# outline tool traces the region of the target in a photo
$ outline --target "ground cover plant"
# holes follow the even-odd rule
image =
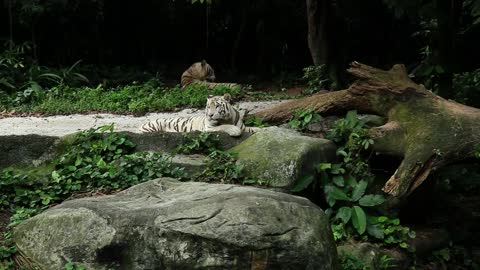
[[[68,198],[82,196],[90,196],[96,194],[107,194],[115,192],[145,181],[163,176],[182,178],[186,176],[182,168],[172,167],[171,162],[172,155],[168,153],[139,152],[134,154],[135,145],[124,135],[113,132],[113,125],[110,125],[81,132],[69,138],[64,147],[64,152],[50,162],[34,169],[22,168],[8,168],[1,170],[0,179],[0,210],[12,212],[12,216],[8,228],[10,229],[24,220]],[[10,269],[13,264],[9,259],[15,252],[8,230],[0,240],[0,269]]]

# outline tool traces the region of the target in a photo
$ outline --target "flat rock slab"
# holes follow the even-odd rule
[[[0,168],[17,165],[22,166],[36,166],[55,157],[59,147],[57,146],[63,146],[63,143],[70,135],[62,137],[35,135],[11,135],[9,136],[0,136],[0,164]],[[147,133],[143,134],[128,132],[121,132],[127,135],[136,145],[135,152],[143,151],[170,152],[174,150],[181,144],[188,141],[182,133],[170,133],[166,132],[158,133]],[[225,133],[219,132],[214,135],[218,136],[219,144],[219,148],[224,149],[229,149],[250,136],[250,134],[243,134],[239,137],[232,137]],[[201,132],[192,132],[193,137]]]
[[[303,269],[318,270],[337,269],[337,255],[328,220],[323,211],[307,199],[282,193],[250,187],[192,182],[180,182],[166,177],[141,184],[114,195],[68,201],[22,223],[15,228],[13,237],[21,254],[35,261],[41,268],[50,270],[63,269],[66,261],[86,266],[88,270],[107,269],[126,269],[130,270],[145,269]]]

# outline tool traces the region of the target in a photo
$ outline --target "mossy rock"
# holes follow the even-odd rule
[[[336,158],[336,145],[331,141],[324,139],[304,136],[297,132],[289,129],[273,127],[263,129],[263,130],[251,136],[230,150],[237,154],[239,162],[245,165],[245,173],[252,178],[262,180],[267,183],[269,187],[287,192],[303,177],[314,173],[314,166],[320,163],[327,162],[335,162]]]
[[[114,195],[78,199],[67,201],[19,224],[14,230],[13,237],[19,251],[19,259],[27,259],[42,269],[61,270],[67,262],[85,266],[89,270],[125,269],[132,270],[157,269],[266,269],[295,269],[328,270],[338,269],[336,248],[327,217],[320,208],[305,198],[253,187],[195,182],[182,182],[168,178],[162,178],[137,185]]]

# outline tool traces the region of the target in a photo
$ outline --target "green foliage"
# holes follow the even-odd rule
[[[218,135],[206,132],[204,132],[197,135],[192,135],[188,133],[184,135],[187,139],[187,141],[177,147],[174,152],[186,154],[199,153],[208,155],[206,159],[207,164],[207,168],[198,175],[195,176],[196,180],[210,182],[233,183],[256,184],[263,184],[263,183],[254,179],[247,179],[243,172],[244,165],[238,163],[234,153],[219,149],[219,140]]]
[[[22,222],[27,219],[35,215],[39,212],[39,209],[35,209],[17,208],[12,216],[11,216],[9,225],[7,227],[8,231],[4,233],[3,237],[3,241],[0,241],[0,270],[14,269],[14,263],[10,259],[17,251],[16,247],[11,237],[11,231],[14,227]]]
[[[382,240],[384,244],[395,245],[406,248],[405,241],[410,237],[415,237],[407,228],[399,225],[399,220],[386,217],[375,218],[375,208],[383,204],[385,200],[384,195],[368,193],[368,186],[374,179],[364,154],[374,142],[364,128],[364,124],[359,118],[356,111],[349,111],[345,118],[337,120],[327,137],[338,144],[337,154],[342,158],[342,162],[337,164],[327,163],[318,164],[315,168],[318,176],[305,176],[293,187],[292,192],[299,192],[311,186],[315,189],[321,187],[325,195],[325,200],[329,207],[326,211],[331,218],[331,225],[335,240],[341,240],[355,235],[360,236],[366,235]]]
[[[106,193],[114,192],[142,182],[163,176],[170,176],[178,178],[186,177],[183,169],[171,166],[171,155],[147,152],[132,153],[135,146],[125,135],[113,133],[113,125],[83,131],[76,134],[66,146],[65,152],[55,159],[52,165],[34,170],[26,171],[9,168],[2,170],[0,176],[0,209],[16,209],[11,218],[10,229],[26,219],[38,213],[50,205],[61,202],[75,194],[84,193],[93,193],[97,192]],[[6,233],[4,237],[4,243],[0,243],[0,259],[8,259],[16,252],[14,245],[10,240],[10,233]],[[80,266],[66,265],[66,269],[85,269]],[[0,269],[9,269],[4,267],[0,262]],[[7,260],[4,265],[9,264]]]
[[[318,65],[314,66],[310,66],[303,69],[304,73],[303,78],[308,85],[308,87],[305,91],[305,94],[312,94],[321,90],[326,89],[330,89],[332,82],[329,77],[326,65]]]
[[[244,123],[246,126],[257,127],[261,128],[266,127],[266,123],[264,123],[262,118],[255,116],[251,116],[253,117],[249,117]]]
[[[293,112],[293,118],[289,123],[290,127],[298,130],[303,131],[307,130],[308,125],[314,122],[318,121],[322,119],[320,115],[316,113],[315,113],[314,109],[300,109]]]
[[[369,270],[369,269],[361,259],[353,254],[346,252],[342,252],[344,253],[339,254],[340,263],[341,267],[342,270]]]
[[[206,169],[197,177],[198,180],[205,181],[218,181],[222,183],[240,183],[245,180],[245,175],[244,177],[243,170],[244,166],[238,162],[233,153],[228,152],[220,150],[214,150],[209,154],[207,159],[208,165]]]
[[[388,269],[397,267],[397,265],[391,262],[395,260],[387,255],[382,255],[379,259],[377,263],[378,270],[379,269]]]
[[[211,153],[219,149],[219,139],[218,135],[211,133],[207,132],[203,132],[198,134],[186,133],[183,136],[188,140],[183,143],[176,148],[175,152],[185,154]]]
[[[141,84],[133,82],[131,85],[121,86],[106,89],[102,84],[94,88],[88,87],[82,87],[78,88],[65,85],[61,85],[55,86],[45,91],[43,95],[36,99],[31,99],[29,103],[21,103],[22,105],[15,103],[5,103],[9,99],[0,99],[0,108],[14,109],[18,112],[34,112],[50,114],[63,114],[93,112],[130,113],[139,114],[154,111],[171,111],[180,108],[188,107],[203,108],[209,95],[222,95],[229,92],[234,98],[241,95],[241,88],[229,88],[224,86],[220,86],[210,91],[206,86],[198,85],[193,85],[182,89],[178,87],[170,88],[162,87],[158,80],[154,79]]]
[[[480,107],[480,69],[469,72],[465,72],[460,74],[455,74],[453,80],[453,90],[455,94],[454,99],[458,102],[471,106]]]
[[[184,172],[180,168],[171,168],[171,156],[155,153],[132,153],[135,145],[123,135],[113,133],[113,126],[106,126],[101,128],[87,130],[76,135],[70,147],[59,157],[54,162],[54,169],[46,168],[44,170],[20,171],[10,168],[2,171],[0,177],[0,188],[2,192],[0,199],[0,208],[16,206],[30,208],[43,208],[48,205],[62,201],[75,193],[97,191],[110,192],[122,189],[161,176],[184,177]]]
[[[89,83],[89,81],[87,77],[80,73],[74,71],[75,67],[83,60],[79,60],[73,64],[69,67],[60,69],[57,73],[44,73],[39,76],[41,78],[45,78],[50,80],[54,82],[55,84],[60,86],[65,85],[71,85],[75,82],[77,81],[85,83]]]
[[[415,232],[411,230],[407,227],[400,225],[400,220],[397,218],[391,218],[384,216],[373,217],[373,216],[369,218],[367,231],[368,230],[369,235],[379,239],[383,240],[384,244],[391,245],[397,245],[402,248],[406,249],[410,247],[406,242],[407,240],[416,236]]]

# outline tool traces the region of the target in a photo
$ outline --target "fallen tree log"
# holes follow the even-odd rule
[[[384,192],[398,198],[405,197],[422,184],[431,172],[446,164],[473,156],[475,145],[480,144],[480,109],[466,106],[450,100],[446,100],[427,90],[423,85],[419,85],[410,80],[403,65],[395,65],[388,71],[377,69],[354,61],[347,71],[358,78],[348,89],[334,92],[325,93],[287,102],[253,114],[270,123],[280,123],[290,119],[294,110],[312,108],[323,115],[338,114],[354,109],[360,112],[378,114],[386,117],[388,121],[385,125],[369,129],[375,141],[374,150],[381,154],[389,154],[404,158],[398,168],[383,187]]]

